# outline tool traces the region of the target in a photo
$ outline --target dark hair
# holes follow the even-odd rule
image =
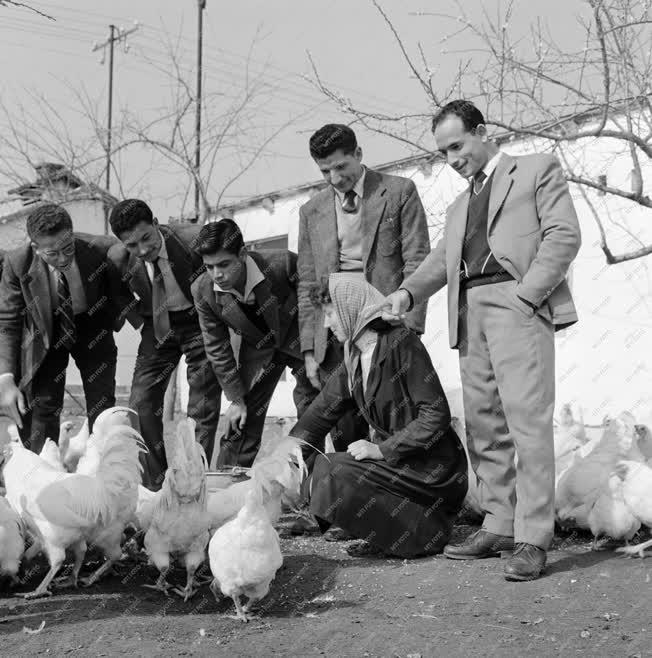
[[[132,229],[140,223],[153,224],[154,220],[153,214],[150,208],[144,201],[137,199],[127,199],[120,202],[114,206],[111,212],[109,220],[113,233],[118,237],[123,233]]]
[[[46,203],[35,208],[29,215],[26,221],[26,229],[29,239],[33,240],[40,236],[51,235],[58,233],[63,230],[72,230],[73,227],[72,220],[66,209],[59,205],[51,203]]]
[[[314,307],[320,307],[326,304],[331,304],[332,300],[329,289],[328,277],[323,277],[321,283],[316,283],[311,286],[309,290],[309,298]]]
[[[214,254],[219,251],[224,251],[238,256],[244,245],[244,242],[242,234],[236,222],[231,219],[225,218],[218,221],[210,221],[202,227],[197,238],[196,247],[196,251],[202,255],[207,255]]]
[[[460,99],[449,102],[438,111],[434,116],[432,120],[432,130],[433,134],[439,124],[451,114],[460,118],[467,132],[474,132],[477,127],[485,124],[485,119],[482,113],[472,102]]]
[[[358,145],[355,133],[352,129],[345,125],[341,124],[326,124],[312,135],[309,142],[310,153],[311,157],[321,159],[329,156],[339,149],[346,155],[354,153]]]

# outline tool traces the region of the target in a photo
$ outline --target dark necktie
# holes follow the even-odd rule
[[[357,208],[356,205],[356,191],[350,190],[344,194],[344,198],[342,202],[342,210],[346,213],[355,213]]]
[[[152,294],[152,306],[154,334],[156,338],[159,342],[163,342],[169,334],[171,329],[169,315],[167,305],[166,293],[162,273],[157,260],[152,263],[153,267]]]
[[[484,171],[479,171],[473,178],[473,191],[476,195],[480,193],[483,188],[483,184],[487,177]]]
[[[56,314],[58,318],[60,333],[59,339],[62,345],[69,350],[72,349],[76,339],[76,330],[71,293],[69,287],[67,280],[63,272],[57,270],[57,299],[58,305],[56,310]]]

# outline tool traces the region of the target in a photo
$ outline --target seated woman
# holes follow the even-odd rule
[[[311,290],[312,303],[323,307],[325,324],[345,347],[344,364],[333,375],[291,431],[291,435],[317,445],[347,410],[355,407],[371,427],[371,440],[358,440],[349,445],[347,451],[316,456],[310,482],[310,510],[324,532],[332,523],[364,541],[348,547],[351,555],[382,553],[406,558],[440,552],[450,537],[453,523],[467,493],[467,461],[460,439],[451,427],[449,406],[428,353],[416,334],[402,326],[391,326],[381,319],[384,296],[360,277],[352,274],[339,273],[330,275],[328,284]]]

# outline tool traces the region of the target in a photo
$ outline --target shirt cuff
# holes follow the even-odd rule
[[[12,373],[3,373],[1,374],[0,375],[0,381],[8,378],[14,379],[14,374]]]
[[[411,312],[414,307],[414,299],[411,292],[406,288],[402,287],[398,289],[404,291],[408,294],[409,300],[409,305],[407,309],[406,308],[406,312]]]

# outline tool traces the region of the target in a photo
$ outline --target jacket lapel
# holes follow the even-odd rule
[[[449,270],[453,269],[459,272],[465,235],[466,234],[469,198],[469,192],[468,189],[461,193],[448,211],[448,219],[446,252]]]
[[[513,178],[511,174],[516,166],[516,160],[510,156],[503,154],[499,160],[495,170],[493,180],[489,202],[487,225],[487,235],[489,235],[491,230],[492,225],[513,183]]]
[[[182,291],[187,300],[192,301],[192,295],[190,287],[192,281],[194,280],[192,258],[191,253],[175,234],[175,233],[165,226],[158,226],[165,241],[170,267],[179,287]]]
[[[317,206],[310,219],[311,227],[311,236],[315,236],[313,249],[315,254],[327,259],[326,268],[326,272],[337,272],[339,269],[339,248],[337,222],[335,208],[335,193],[332,187],[329,186],[325,202]]]
[[[371,251],[371,246],[375,238],[380,223],[383,217],[387,202],[386,193],[386,187],[382,182],[381,176],[368,168],[365,176],[362,202],[361,207],[361,227],[363,262],[363,268],[366,269],[367,261]]]
[[[233,296],[227,293],[222,293],[215,290],[215,294],[218,304],[222,305],[222,316],[225,322],[236,331],[240,332],[244,335],[253,336],[258,339],[263,335],[260,331],[246,316]]]
[[[31,302],[29,306],[32,310],[35,321],[45,340],[48,345],[52,339],[53,331],[53,310],[49,279],[49,275],[46,263],[33,252],[33,256],[31,265],[28,271],[28,286],[31,297]]]

